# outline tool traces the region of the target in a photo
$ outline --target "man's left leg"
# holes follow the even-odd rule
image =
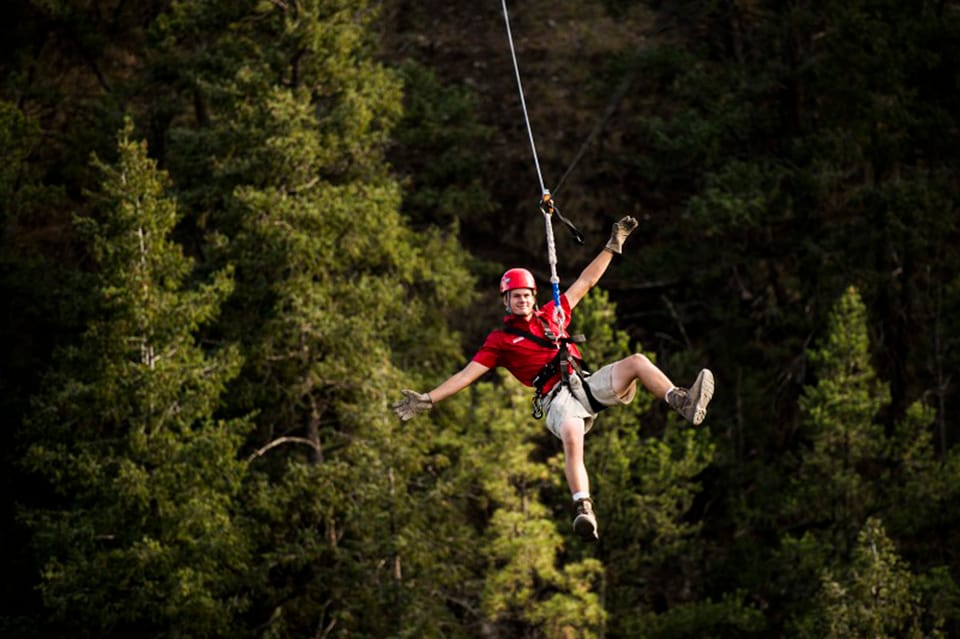
[[[699,425],[704,419],[715,388],[715,381],[712,372],[707,369],[701,370],[693,384],[688,389],[675,386],[669,378],[645,356],[641,354],[633,354],[613,364],[612,379],[613,391],[620,397],[632,392],[632,387],[636,380],[659,399],[664,400],[695,426]]]
[[[626,395],[637,380],[648,390],[659,399],[664,399],[667,392],[675,386],[670,379],[643,354],[636,353],[614,363],[612,375],[613,390],[619,396]]]

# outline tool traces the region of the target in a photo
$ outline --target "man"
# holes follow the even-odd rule
[[[501,278],[500,289],[506,312],[503,329],[492,331],[478,352],[464,368],[427,393],[403,389],[403,399],[392,405],[398,416],[405,421],[431,409],[434,404],[459,392],[496,366],[503,366],[525,385],[532,386],[537,382],[537,398],[541,397],[547,427],[563,444],[566,478],[573,497],[575,513],[574,530],[582,539],[598,539],[598,528],[589,489],[589,480],[583,458],[584,435],[591,427],[598,411],[605,407],[627,404],[634,398],[637,380],[649,391],[675,409],[692,424],[698,425],[703,421],[714,390],[714,378],[712,372],[703,368],[689,389],[678,387],[643,354],[634,354],[606,366],[590,376],[581,375],[576,364],[580,354],[576,345],[563,338],[574,308],[607,270],[615,254],[621,254],[623,242],[637,226],[637,220],[628,216],[614,224],[609,241],[560,298],[562,314],[558,317],[554,300],[539,310],[536,305],[536,285],[533,275],[525,269],[509,269]],[[570,357],[558,358],[558,353],[565,349]],[[555,368],[544,368],[552,362]]]

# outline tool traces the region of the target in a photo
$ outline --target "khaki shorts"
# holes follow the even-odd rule
[[[546,426],[555,436],[562,439],[561,425],[567,418],[578,418],[583,420],[585,433],[590,430],[597,414],[592,408],[583,387],[584,380],[575,374],[571,374],[569,380],[570,388],[560,382],[544,399],[544,409],[546,416]],[[613,364],[608,364],[590,376],[585,380],[595,400],[603,406],[614,406],[629,404],[636,394],[636,384],[635,380],[620,396],[614,391],[612,380]]]

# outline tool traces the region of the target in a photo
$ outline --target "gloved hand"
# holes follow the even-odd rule
[[[621,254],[623,243],[630,234],[637,228],[638,224],[637,220],[630,216],[626,216],[613,225],[610,238],[606,244],[605,248],[616,254]]]
[[[395,412],[402,421],[406,421],[422,413],[430,411],[433,406],[433,402],[428,393],[420,393],[407,389],[401,391],[405,398],[391,405]]]

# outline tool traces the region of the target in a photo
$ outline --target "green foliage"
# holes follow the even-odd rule
[[[17,204],[15,197],[19,186],[24,180],[24,175],[30,168],[27,159],[39,135],[39,127],[35,120],[28,118],[13,104],[6,101],[0,101],[0,160],[0,196],[6,207]]]
[[[242,345],[247,364],[233,386],[229,411],[256,410],[256,432],[249,442],[254,474],[247,486],[256,555],[266,557],[268,566],[254,582],[250,618],[271,637],[302,636],[319,628],[359,636],[385,636],[401,625],[411,637],[453,625],[443,601],[424,606],[442,573],[429,552],[437,517],[415,503],[419,498],[439,507],[444,488],[420,473],[429,462],[415,428],[404,431],[384,407],[403,382],[398,365],[412,358],[429,373],[430,367],[458,355],[458,345],[436,308],[453,313],[471,300],[461,293],[470,280],[453,240],[434,230],[414,233],[403,223],[399,187],[388,175],[384,157],[388,132],[401,113],[400,84],[396,76],[370,56],[368,23],[372,16],[363,2],[314,2],[291,4],[180,4],[155,27],[163,64],[182,61],[181,78],[200,94],[204,121],[184,119],[171,133],[171,151],[178,155],[172,171],[200,224],[212,224],[220,237],[215,259],[236,267],[236,291],[224,313],[221,331]],[[215,35],[196,60],[184,55],[199,45],[190,34],[212,30]],[[208,167],[212,180],[201,180],[196,166]]]
[[[827,631],[825,636],[834,639],[857,637],[943,637],[942,633],[936,628],[928,634],[920,628],[920,599],[915,593],[914,579],[878,519],[870,518],[861,532],[845,577],[838,579],[829,573],[824,575],[821,596]]]
[[[543,238],[532,217],[530,160],[497,7],[457,12],[440,3],[255,0],[133,3],[46,0],[11,4],[6,15],[0,91],[2,358],[0,391],[4,431],[0,541],[6,551],[0,629],[3,636],[651,636],[951,636],[960,633],[958,456],[955,429],[960,293],[957,211],[958,3],[875,0],[823,3],[610,0],[594,5],[533,0],[515,8],[515,37],[546,181],[578,155],[559,202],[589,237],[582,249],[558,233],[561,276],[576,273],[620,214],[635,214],[643,225],[596,291],[575,312],[593,366],[630,354],[634,340],[680,383],[708,364],[721,382],[705,430],[691,431],[643,391],[630,407],[603,412],[586,443],[602,538],[594,547],[573,538],[559,446],[529,415],[529,391],[499,376],[437,406],[430,417],[400,425],[386,409],[401,387],[426,388],[451,374],[499,317],[488,286],[501,263],[540,264]],[[150,148],[115,135],[125,112],[133,113]]]
[[[5,425],[0,436],[2,455],[0,478],[3,497],[0,501],[0,538],[6,551],[1,570],[6,577],[0,597],[0,634],[16,634],[15,628],[31,628],[35,625],[28,616],[38,603],[33,587],[38,578],[28,550],[29,532],[15,520],[16,496],[23,492],[24,481],[16,463],[23,450],[19,441],[31,397],[39,388],[42,369],[48,367],[51,355],[57,347],[74,339],[85,305],[84,296],[89,287],[83,274],[60,262],[57,256],[61,251],[69,253],[73,238],[70,233],[59,235],[37,232],[37,221],[50,217],[46,207],[60,209],[63,201],[62,190],[43,184],[36,166],[29,159],[42,140],[39,123],[11,102],[0,101],[0,241],[0,291],[6,311],[0,318],[0,419]]]
[[[494,231],[483,227],[489,222],[494,206],[480,178],[481,158],[479,150],[489,136],[489,130],[477,121],[476,101],[472,93],[459,86],[444,86],[432,71],[413,62],[400,67],[404,84],[404,113],[393,135],[394,143],[390,161],[407,172],[403,210],[415,226],[431,225],[445,227],[468,224],[474,230]]]
[[[934,419],[934,410],[918,402],[911,405],[904,419],[898,423],[890,442],[891,448],[890,455],[897,463],[897,480],[890,482],[891,509],[886,517],[887,527],[901,535],[915,535],[928,526],[936,526],[943,518],[951,516],[952,506],[956,501],[958,488],[953,480],[956,467],[955,455],[951,454],[946,460],[939,459],[935,451],[930,425]]]
[[[4,370],[0,380],[2,401],[19,405],[32,390],[37,377],[33,369],[42,364],[49,355],[50,344],[57,343],[72,332],[81,305],[78,301],[87,286],[82,275],[69,264],[60,264],[60,254],[71,252],[73,238],[70,232],[59,230],[57,216],[64,203],[64,195],[61,189],[43,183],[37,166],[29,160],[41,144],[42,134],[38,122],[11,102],[0,100],[0,218],[0,285],[7,306],[15,311],[4,316],[0,331],[4,348]]]
[[[133,141],[129,122],[117,140],[120,158],[116,166],[97,163],[104,176],[97,202],[98,216],[79,219],[96,255],[101,312],[89,325],[80,346],[62,355],[61,366],[50,374],[46,391],[36,398],[26,434],[29,446],[23,464],[51,490],[47,500],[24,504],[23,518],[34,532],[34,544],[42,574],[41,592],[55,622],[81,636],[125,636],[132,627],[148,633],[179,632],[199,636],[229,636],[233,618],[245,605],[232,576],[244,571],[248,548],[233,513],[245,466],[235,458],[246,428],[244,422],[213,419],[227,381],[238,373],[239,359],[236,350],[228,347],[207,353],[194,339],[199,327],[212,321],[232,285],[228,272],[217,273],[211,283],[188,289],[186,281],[193,264],[169,238],[177,219],[176,204],[165,192],[165,177],[147,157],[145,144]]]
[[[600,557],[606,569],[605,590],[612,631],[616,636],[671,636],[667,630],[661,635],[653,627],[669,628],[675,623],[686,625],[691,636],[726,622],[716,620],[726,614],[709,615],[690,598],[689,585],[698,579],[696,539],[700,526],[688,517],[700,488],[698,477],[712,461],[714,447],[707,431],[682,428],[672,414],[662,437],[645,434],[644,424],[666,408],[640,387],[632,405],[602,412],[586,441],[586,458],[603,538]],[[603,290],[594,289],[578,306],[575,315],[576,328],[589,336],[585,354],[598,367],[631,354],[628,336],[615,328],[616,308]],[[677,608],[678,617],[660,617],[656,607],[664,599]],[[732,601],[722,607],[728,612],[739,609],[746,619],[756,615]],[[677,621],[688,605],[692,611],[685,622]],[[640,635],[644,627],[653,634]]]
[[[844,552],[861,526],[867,514],[876,508],[878,496],[870,474],[878,472],[869,466],[879,461],[884,451],[885,439],[882,427],[874,421],[879,409],[890,400],[887,389],[877,384],[876,375],[869,361],[869,342],[866,332],[866,312],[858,292],[851,287],[839,301],[830,317],[826,338],[820,348],[810,352],[810,359],[819,374],[816,385],[806,388],[800,404],[806,415],[805,421],[813,448],[804,454],[795,484],[797,492],[796,505],[808,513],[809,521],[825,517],[838,536],[832,540],[839,552]]]
[[[185,91],[183,109],[192,100],[194,113],[177,121],[170,134],[173,174],[198,216],[216,212],[219,231],[231,236],[237,232],[238,217],[226,214],[234,187],[241,185],[300,193],[321,180],[343,184],[384,174],[383,151],[391,127],[400,115],[400,86],[393,74],[370,57],[370,36],[366,28],[376,15],[361,3],[317,0],[292,4],[266,4],[250,0],[238,3],[177,3],[152,26],[158,72],[174,72]],[[210,34],[201,41],[196,33]]]
[[[623,636],[641,638],[724,637],[737,637],[762,636],[765,625],[761,612],[743,602],[744,593],[739,592],[733,595],[724,595],[720,601],[705,600],[675,605],[662,614],[645,613],[629,618],[624,628]]]
[[[927,606],[906,563],[893,551],[893,544],[873,513],[883,512],[906,533],[927,525],[933,510],[953,493],[940,478],[950,468],[935,459],[930,433],[931,411],[918,403],[911,407],[891,438],[876,421],[877,414],[890,400],[885,386],[879,384],[869,360],[869,340],[866,333],[866,310],[856,289],[851,287],[835,306],[821,347],[809,353],[819,375],[816,385],[806,388],[801,402],[813,446],[802,455],[792,497],[785,510],[803,527],[810,527],[801,540],[785,539],[777,565],[794,567],[793,577],[786,580],[792,597],[802,602],[804,593],[812,593],[812,577],[819,575],[821,606],[820,613],[801,612],[796,632],[804,636],[939,636],[943,618],[941,612],[930,621],[922,621]],[[850,530],[859,527],[855,542]],[[835,576],[838,572],[848,576],[845,581]]]

